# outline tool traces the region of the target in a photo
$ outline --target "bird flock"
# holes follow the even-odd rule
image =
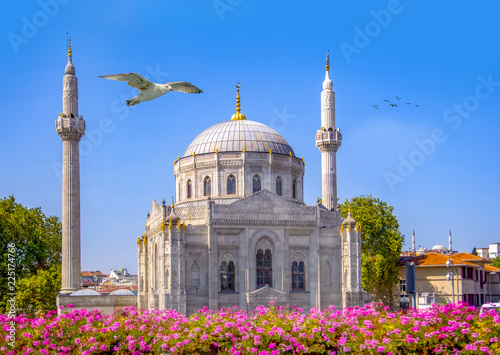
[[[413,104],[410,102],[400,103],[399,101],[403,98],[396,96],[396,101],[391,102],[391,101],[387,99],[383,100],[383,102],[387,103],[387,106],[393,108],[394,108],[398,107],[398,103],[401,106],[405,104],[409,106],[419,107],[421,106],[417,104]],[[380,109],[380,106],[375,104],[371,106],[375,109]]]

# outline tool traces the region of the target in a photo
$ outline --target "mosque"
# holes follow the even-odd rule
[[[85,120],[78,113],[78,84],[72,59],[71,43],[69,42],[68,59],[63,80],[63,110],[56,120],[56,130],[63,143],[62,226],[62,287],[57,299],[58,311],[71,304],[76,308],[99,309],[108,313],[128,305],[144,308],[174,309],[190,315],[205,306],[213,310],[235,306],[247,310],[273,302],[277,305],[295,305],[306,310],[316,307],[325,308],[332,305],[338,308],[360,306],[364,303],[361,282],[361,227],[350,215],[342,222],[337,204],[337,182],[336,153],[342,142],[340,130],[335,127],[335,94],[330,77],[328,55],[321,99],[321,125],[315,136],[315,142],[321,154],[321,172],[322,202],[311,206],[305,205],[303,194],[304,160],[298,157],[284,138],[273,129],[259,122],[247,120],[240,108],[239,86],[237,86],[236,111],[229,121],[221,122],[201,132],[174,163],[176,203],[169,206],[163,201],[161,205],[154,200],[146,221],[146,230],[137,240],[139,289],[138,294],[101,296],[97,291],[80,290],[80,212],[79,143],[85,132]]]
[[[230,120],[216,124],[200,133],[174,163],[176,203],[169,206],[163,201],[161,205],[154,200],[146,222],[146,230],[137,240],[139,280],[138,308],[176,309],[190,315],[204,306],[214,309],[235,306],[247,310],[273,302],[279,305],[296,305],[306,310],[315,307],[323,308],[333,305],[339,308],[363,305],[363,295],[361,280],[361,228],[351,216],[341,222],[337,204],[336,154],[342,140],[340,130],[335,127],[335,94],[330,76],[327,55],[326,73],[321,94],[321,125],[315,136],[315,144],[320,149],[322,169],[322,202],[308,207],[303,200],[305,164],[283,137],[271,128],[261,123],[246,119],[240,108],[239,84],[237,88],[236,109]]]

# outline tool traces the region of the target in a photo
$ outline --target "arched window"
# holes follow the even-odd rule
[[[211,194],[211,181],[210,177],[206,176],[204,179],[203,184],[204,182],[204,196],[210,196]]]
[[[220,278],[221,292],[235,292],[235,266],[233,261],[222,261],[220,267]]]
[[[234,175],[229,175],[227,179],[227,194],[235,194],[236,192],[236,179]]]
[[[305,289],[305,270],[304,261],[293,261],[291,270],[292,276],[292,291],[306,290]]]
[[[267,285],[272,286],[272,254],[270,249],[263,250],[259,248],[256,255],[257,273],[257,288],[265,287],[263,286]]]
[[[253,193],[255,193],[261,190],[261,179],[259,175],[254,175],[253,180]]]
[[[280,196],[282,196],[282,186],[283,184],[282,179],[279,175],[276,180],[276,194]]]
[[[296,187],[297,183],[295,178],[293,181],[292,188],[292,198],[296,198]]]
[[[192,183],[190,179],[188,179],[186,184],[187,196],[188,200],[190,198],[192,198]]]

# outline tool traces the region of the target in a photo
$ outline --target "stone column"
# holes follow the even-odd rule
[[[62,199],[62,287],[60,293],[65,294],[70,293],[80,289],[80,267],[81,263],[80,256],[80,185],[79,162],[79,142],[85,131],[85,122],[82,117],[65,117],[61,113],[61,117],[56,120],[56,129],[63,142],[63,166]]]

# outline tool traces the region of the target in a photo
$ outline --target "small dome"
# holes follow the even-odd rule
[[[177,223],[180,219],[180,217],[175,214],[174,207],[172,207],[170,214],[169,214],[166,219],[168,221],[172,221],[172,223]]]
[[[91,289],[81,289],[70,294],[69,296],[101,296],[101,294],[95,290]]]
[[[201,154],[220,152],[242,152],[244,148],[246,152],[262,152],[269,153],[270,148],[274,154],[295,155],[293,150],[288,143],[280,134],[270,127],[261,123],[249,120],[239,119],[219,123],[210,127],[198,135],[190,144],[184,154],[184,157]]]
[[[356,220],[352,218],[351,213],[349,208],[349,210],[348,215],[346,219],[345,218],[342,224],[345,225],[350,224],[351,226],[355,226],[357,222],[356,221]]]
[[[130,295],[134,296],[135,294],[130,290],[123,289],[119,289],[110,293],[109,295],[126,296],[130,296]]]

